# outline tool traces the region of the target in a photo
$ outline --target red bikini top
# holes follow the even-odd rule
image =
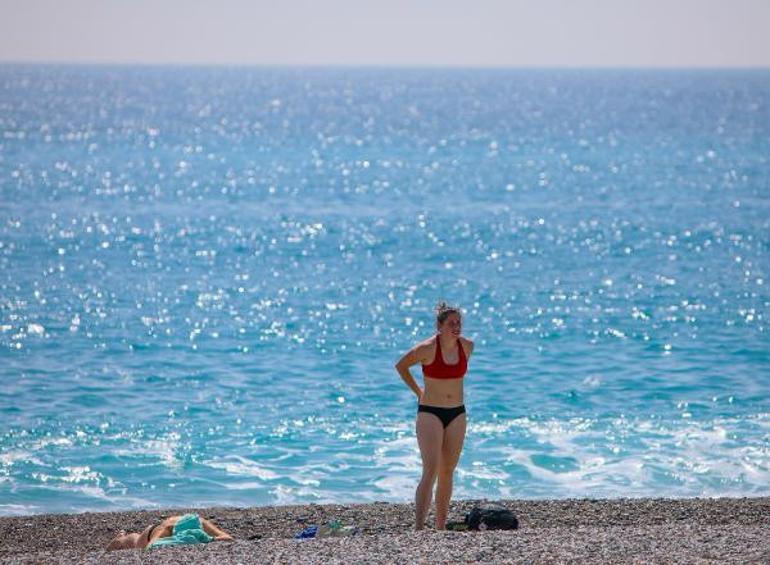
[[[463,347],[459,339],[457,341],[459,356],[459,361],[455,364],[446,364],[443,360],[440,343],[440,338],[436,335],[436,351],[434,361],[429,365],[422,365],[423,375],[427,377],[439,379],[450,379],[463,378],[467,371],[467,359],[465,355]]]

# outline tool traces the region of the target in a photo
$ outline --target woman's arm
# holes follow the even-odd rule
[[[468,360],[472,356],[475,346],[474,342],[466,338],[462,337],[460,339],[464,346],[464,351]]]
[[[401,377],[413,392],[417,395],[418,399],[421,398],[423,392],[410,372],[409,368],[423,361],[425,354],[426,348],[424,344],[418,344],[408,352],[396,363],[395,368]]]

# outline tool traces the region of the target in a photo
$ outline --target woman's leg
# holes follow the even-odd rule
[[[143,534],[137,533],[124,533],[115,537],[107,546],[106,551],[112,551],[126,549],[130,549],[142,547],[139,541]]]
[[[418,531],[423,528],[432,496],[433,487],[439,467],[443,437],[443,426],[439,418],[434,414],[418,411],[416,423],[416,433],[421,455],[423,468],[421,480],[416,490],[415,498],[416,512],[416,523],[415,527]]]
[[[218,527],[212,522],[202,517],[201,516],[200,520],[203,530],[209,535],[213,537],[218,541],[233,541],[232,537],[224,531]]]
[[[453,474],[462,450],[466,429],[466,414],[464,413],[456,417],[444,430],[438,474],[438,485],[436,491],[436,529],[441,530],[445,529],[453,483]]]

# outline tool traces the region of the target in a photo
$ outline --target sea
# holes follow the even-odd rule
[[[393,366],[413,345],[435,334],[434,305],[443,299],[463,309],[464,335],[476,343],[464,387],[469,427],[454,481],[454,499],[770,496],[770,70],[627,70],[220,67],[2,64],[0,68],[0,515],[15,515],[150,508],[412,501],[422,468],[414,431],[417,400]]]

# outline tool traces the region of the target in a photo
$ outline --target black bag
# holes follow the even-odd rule
[[[518,520],[514,514],[508,509],[498,504],[490,503],[486,503],[474,507],[466,516],[465,521],[469,530],[484,530],[488,529],[493,530],[513,530],[518,529]]]

